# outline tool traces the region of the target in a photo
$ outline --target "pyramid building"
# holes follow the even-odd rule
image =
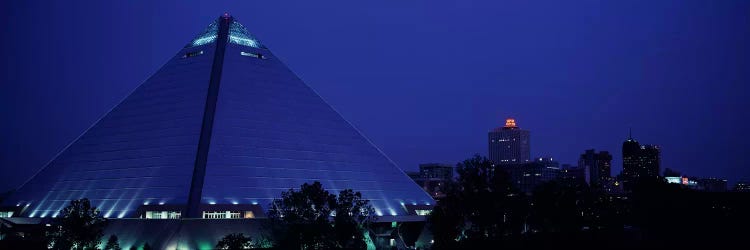
[[[108,218],[225,218],[210,211],[230,211],[234,205],[258,213],[267,210],[269,204],[283,192],[307,182],[320,181],[326,189],[335,194],[344,188],[359,191],[369,200],[379,215],[392,216],[410,215],[410,206],[428,206],[435,202],[375,146],[310,88],[230,15],[225,14],[209,25],[207,29],[190,42],[153,75],[61,152],[21,187],[4,205],[20,207],[19,215],[25,217],[54,217],[71,199],[88,198]]]

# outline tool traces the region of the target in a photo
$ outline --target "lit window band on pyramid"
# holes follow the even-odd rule
[[[235,44],[252,47],[254,48],[265,49],[265,47],[255,38],[251,35],[243,25],[233,19],[229,26],[229,42]],[[207,27],[204,32],[191,41],[188,47],[195,47],[215,42],[218,36],[219,26],[219,20],[216,20]],[[230,17],[228,14],[221,17]]]
[[[145,215],[145,208],[163,207],[169,215],[181,213],[182,217],[194,218],[211,212],[210,207],[244,206],[260,217],[272,201],[289,189],[297,189],[304,183],[320,182],[334,195],[345,188],[361,192],[364,199],[370,200],[378,215],[389,216],[412,215],[413,206],[429,206],[436,203],[385,155],[229,15],[220,17],[117,105],[63,150],[4,201],[2,205],[22,207],[21,217],[53,217],[73,199],[87,198],[108,218],[137,218]]]

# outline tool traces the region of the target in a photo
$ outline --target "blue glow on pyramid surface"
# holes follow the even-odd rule
[[[206,29],[193,40],[191,42],[189,46],[192,47],[198,46],[206,44],[215,42],[218,36],[218,26],[219,28],[218,20],[212,22]]]
[[[298,189],[304,183],[321,182],[326,190],[334,194],[344,189],[357,191],[374,206],[378,215],[404,215],[409,213],[403,202],[430,204],[435,202],[384,154],[269,51],[251,51],[265,48],[240,24],[234,21],[219,23],[227,18],[216,20],[126,98],[67,147],[4,202],[8,206],[25,204],[24,217],[49,216],[57,213],[73,199],[87,198],[109,218],[139,217],[136,213],[141,206],[157,205],[187,207],[189,194],[196,193],[197,205],[225,205],[250,203],[264,209],[285,190]],[[206,145],[205,174],[194,174],[198,145]],[[207,112],[209,86],[216,86],[215,109]],[[223,46],[205,46],[200,48],[200,56],[183,56],[197,51],[192,47],[228,40]],[[213,68],[221,68],[220,84],[213,85]],[[201,138],[204,124],[211,124],[209,141]],[[193,180],[203,180],[200,186],[193,185]],[[214,119],[206,120],[207,113],[213,113]],[[191,192],[194,187],[201,192]]]
[[[261,49],[266,49],[254,36],[250,34],[244,26],[233,19],[229,26],[229,43],[231,43]],[[213,43],[217,40],[218,34],[219,20],[216,20],[209,25],[205,30],[194,39],[191,42],[187,47],[193,47]]]
[[[256,39],[251,35],[243,25],[233,20],[229,27],[229,42],[231,43],[257,48],[265,49],[265,47]]]
[[[210,43],[212,43],[216,40],[217,36],[218,35],[209,35],[207,36],[201,37],[194,40],[192,43],[193,46],[198,46]]]

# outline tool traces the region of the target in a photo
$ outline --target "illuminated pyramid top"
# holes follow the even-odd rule
[[[205,30],[189,43],[186,47],[194,47],[215,42],[218,39],[219,25],[220,20],[226,19],[230,19],[228,39],[230,43],[256,48],[265,49],[265,47],[251,34],[247,30],[243,25],[238,22],[227,13],[225,13],[221,18],[216,20],[209,25]]]

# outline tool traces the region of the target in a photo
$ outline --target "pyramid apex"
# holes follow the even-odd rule
[[[265,47],[241,24],[227,12],[226,12],[213,22],[201,33],[189,43],[186,47],[191,47],[200,46],[206,44],[213,43],[218,39],[220,26],[224,19],[228,24],[228,39],[229,43],[261,49],[265,49]]]

